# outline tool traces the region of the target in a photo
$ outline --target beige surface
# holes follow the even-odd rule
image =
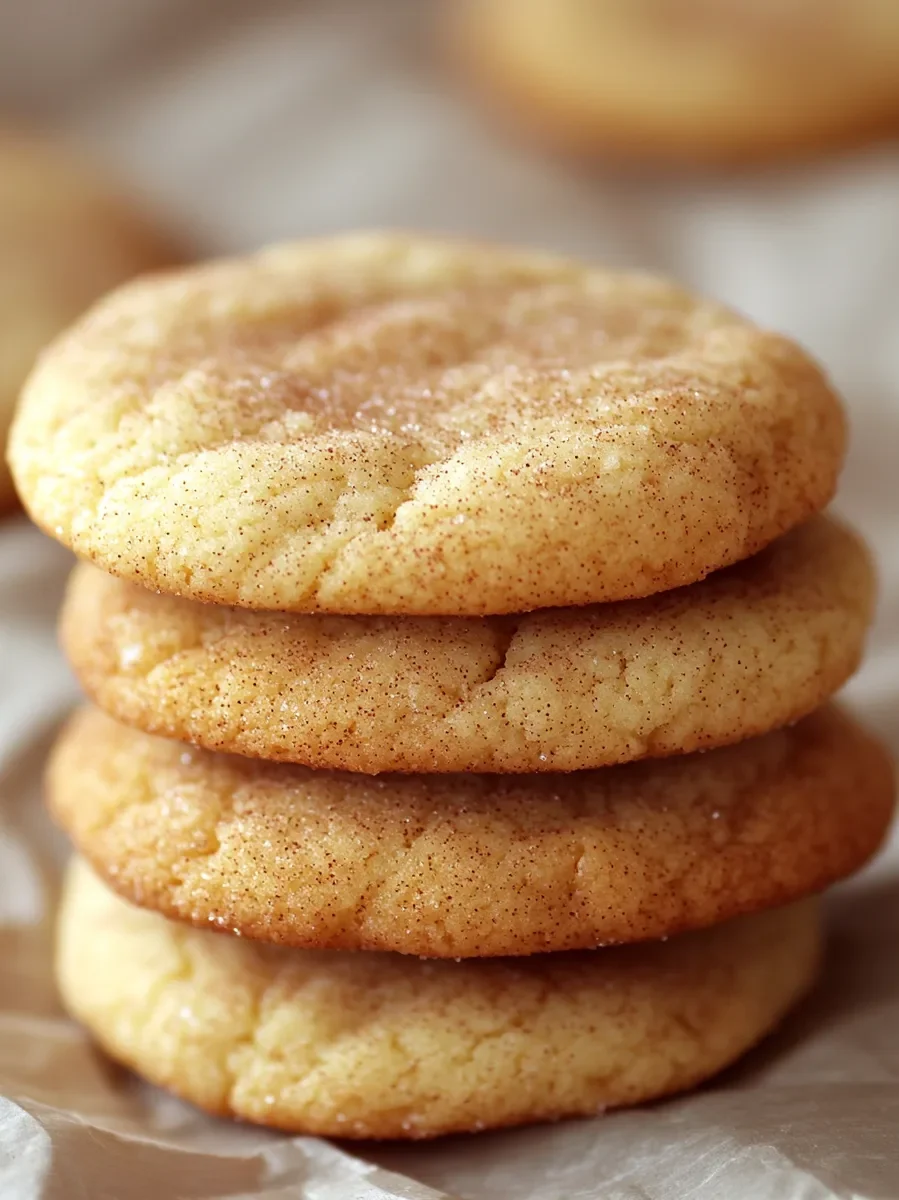
[[[428,963],[390,955],[321,953],[267,949],[222,934],[186,929],[124,904],[77,863],[70,876],[61,911],[57,969],[64,1002],[113,1056],[206,1109],[288,1129],[347,1137],[425,1137],[579,1114],[646,1100],[694,1085],[732,1061],[770,1030],[811,984],[819,957],[818,907],[810,902],[662,943],[508,962]]]
[[[18,392],[39,350],[101,294],[132,276],[175,261],[175,248],[110,188],[108,183],[56,146],[6,129],[0,129],[0,451],[4,447]],[[14,504],[15,497],[4,457],[0,457],[0,511]]]
[[[164,597],[82,565],[74,572],[61,616],[63,646],[84,688],[111,715],[145,730],[215,749],[330,768],[369,772],[495,770],[505,772],[571,770],[710,747],[739,740],[794,721],[822,704],[857,667],[873,605],[874,578],[864,547],[847,529],[818,517],[754,557],[690,587],[640,601],[487,619],[375,618],[259,613]]]
[[[715,163],[802,156],[836,145],[852,144],[899,129],[899,6],[889,0],[714,0],[533,0],[462,0],[450,9],[452,42],[463,70],[526,132],[540,135],[549,145],[582,153],[612,152],[625,157]]]
[[[795,345],[659,279],[594,270],[552,256],[395,235],[360,235],[288,246],[121,289],[60,340],[29,380],[11,442],[11,459],[24,502],[39,524],[79,553],[121,577],[196,599],[280,610],[459,615],[507,612],[644,595],[687,583],[752,553],[823,506],[833,493],[845,443],[841,405],[814,363]]]
[[[198,751],[127,729],[93,709],[75,716],[53,754],[48,777],[49,806],[81,851],[123,896],[204,928],[212,926],[279,943],[315,948],[386,950],[441,957],[535,953],[658,937],[799,899],[855,871],[880,846],[893,810],[893,778],[889,762],[879,745],[840,713],[828,709],[783,732],[707,754],[562,776],[361,776],[279,766]]]

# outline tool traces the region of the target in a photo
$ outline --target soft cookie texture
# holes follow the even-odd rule
[[[133,582],[196,599],[253,608],[375,614],[480,615],[642,596],[689,583],[756,551],[821,508],[833,492],[845,445],[841,406],[818,368],[797,346],[663,280],[590,268],[552,256],[409,236],[373,234],[289,245],[119,289],[58,340],[31,376],[13,432],[11,460],[21,495],[36,521],[80,555]]]
[[[891,767],[879,746],[838,711],[824,710],[788,730],[703,755],[559,776],[365,776],[312,771],[197,751],[120,726],[94,709],[77,715],[55,750],[47,780],[51,809],[84,855],[124,897],[178,919],[288,945],[355,950],[386,950],[436,957],[519,955],[659,937],[797,899],[853,872],[878,848],[893,810]]]
[[[688,587],[639,601],[480,619],[288,615],[212,606],[153,593],[84,565],[75,569],[60,622],[63,644],[84,688],[112,716],[153,733],[252,756],[352,771],[534,771],[579,769],[731,743],[799,719],[823,703],[857,667],[873,603],[873,573],[864,547],[853,534],[825,518],[816,518],[752,558]]]
[[[727,1065],[765,1035],[812,984],[819,956],[819,916],[813,902],[736,921],[665,943],[511,961],[429,963],[387,954],[345,954],[275,949],[180,926],[129,906],[106,889],[81,863],[69,875],[60,920],[56,971],[65,1004],[113,1057],[205,1109],[292,1131],[358,1138],[417,1138],[593,1113],[607,1107],[633,1104],[693,1086]]]
[[[39,351],[100,295],[134,275],[176,261],[174,246],[88,169],[70,159],[60,148],[22,134],[0,129],[0,450],[2,454],[18,393]],[[15,494],[4,457],[0,457],[0,511],[13,505]]]
[[[467,0],[450,6],[452,44],[467,75],[517,123],[556,148],[576,153],[728,164],[806,154],[834,145],[855,143],[899,128],[899,5],[890,0],[714,0]]]

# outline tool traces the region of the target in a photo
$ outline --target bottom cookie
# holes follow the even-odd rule
[[[605,1108],[639,1103],[695,1085],[730,1063],[768,1032],[811,984],[819,957],[819,916],[814,900],[660,942],[583,952],[464,962],[424,961],[387,953],[286,950],[177,924],[126,904],[77,860],[69,873],[60,916],[57,968],[64,1003],[113,1057],[204,1109],[291,1131],[357,1138],[416,1138],[595,1113]]]

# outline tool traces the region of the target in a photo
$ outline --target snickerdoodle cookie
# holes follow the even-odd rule
[[[523,959],[468,962],[424,962],[390,954],[317,952],[264,947],[236,938],[179,925],[125,904],[77,862],[68,880],[60,917],[57,970],[64,1003],[113,1057],[207,1110],[293,1131],[345,1137],[424,1137],[582,1114],[639,1102],[693,1086],[731,1062],[769,1031],[812,984],[819,956],[819,916],[814,901],[742,919],[662,943]]]
[[[806,154],[834,144],[851,144],[899,128],[899,5],[890,0],[466,0],[451,7],[453,43],[471,78],[519,124],[555,147],[583,154],[602,152],[624,157],[726,163]]]
[[[251,612],[158,595],[84,565],[75,569],[60,622],[63,644],[85,690],[112,716],[153,733],[253,756],[352,771],[533,771],[579,769],[725,744],[768,731],[803,716],[824,702],[857,667],[871,610],[874,578],[864,547],[852,533],[821,516],[785,536],[754,557],[686,588],[637,601],[494,618],[345,617]]]
[[[315,948],[386,950],[437,957],[527,954],[658,937],[800,898],[856,870],[881,842],[893,809],[892,770],[881,748],[843,714],[825,709],[793,727],[706,754],[556,776],[459,775],[370,777],[282,766],[195,750],[122,727],[94,709],[76,715],[55,750],[47,779],[51,809],[85,857],[123,895],[174,918],[284,944]]]
[[[380,614],[480,615],[642,596],[686,584],[750,555],[821,508],[832,495],[844,450],[841,406],[818,367],[793,343],[658,278],[602,270],[546,255],[408,236],[372,234],[289,245],[121,288],[58,340],[30,378],[12,436],[11,459],[20,493],[36,521],[85,558],[124,578],[185,597],[252,608]]]
[[[174,246],[110,189],[108,184],[57,147],[26,135],[0,129],[0,511],[12,505],[16,494],[2,453],[18,393],[40,349],[100,295],[134,275],[176,261]]]

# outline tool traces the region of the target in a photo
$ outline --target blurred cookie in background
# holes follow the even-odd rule
[[[88,165],[80,163],[55,144],[15,131],[0,129],[0,444],[5,442],[19,390],[39,350],[104,292],[132,276],[174,263],[180,257],[173,240],[156,228]],[[14,506],[15,493],[5,460],[0,457],[0,513]]]
[[[524,128],[558,149],[582,154],[705,164],[729,164],[806,155],[836,145],[850,145],[899,128],[899,4],[894,0],[459,0],[449,6],[449,31],[456,56],[479,87]]]

